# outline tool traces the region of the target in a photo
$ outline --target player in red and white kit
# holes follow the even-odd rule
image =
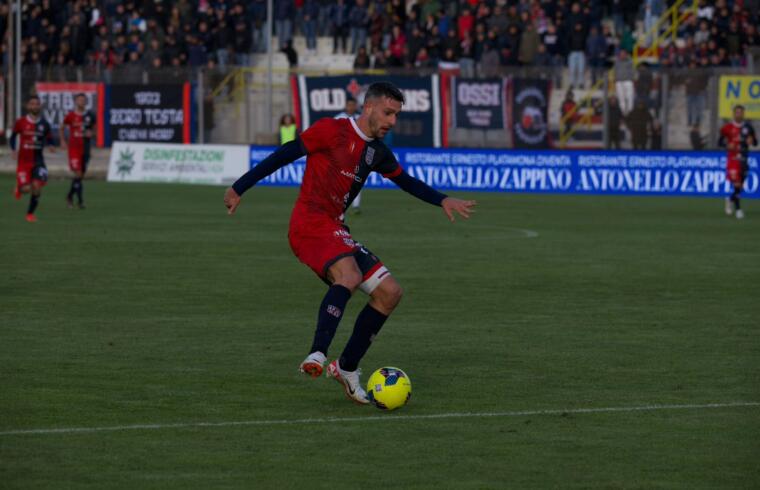
[[[726,168],[726,175],[733,187],[732,195],[726,198],[725,205],[725,211],[728,216],[735,212],[736,218],[741,219],[745,217],[742,209],[739,196],[742,190],[749,168],[748,158],[749,154],[749,146],[756,146],[758,142],[753,126],[744,120],[744,107],[738,104],[734,109],[734,120],[724,125],[720,131],[719,146],[728,148]]]
[[[319,309],[317,326],[310,352],[300,366],[300,371],[313,377],[320,376],[327,358],[328,350],[346,306],[354,291],[358,289],[369,295],[369,302],[357,317],[353,332],[341,356],[327,366],[327,375],[341,382],[348,397],[358,403],[368,403],[366,394],[360,383],[358,365],[386,320],[401,299],[402,289],[379,258],[353,238],[343,220],[343,215],[372,172],[378,172],[412,195],[433,205],[441,206],[450,220],[454,222],[454,212],[467,219],[476,203],[446,196],[406,173],[396,160],[392,152],[381,140],[395,124],[404,100],[403,94],[391,83],[379,82],[371,85],[366,94],[362,113],[358,120],[325,118],[320,120],[301,134],[299,139],[284,145],[239,179],[225,192],[224,201],[229,213],[234,213],[244,192],[265,177],[307,154],[306,168],[299,195],[291,216],[289,231],[289,241],[294,254],[329,286]]]
[[[35,213],[41,194],[42,189],[47,182],[48,174],[43,155],[43,149],[46,144],[52,144],[51,133],[51,128],[48,122],[40,116],[41,108],[40,98],[31,95],[26,104],[27,114],[15,122],[10,140],[10,145],[13,152],[13,158],[17,160],[17,180],[14,193],[16,199],[20,199],[22,194],[30,193],[30,200],[26,216],[28,223],[37,221]]]
[[[73,207],[73,195],[77,196],[79,209],[84,209],[83,196],[83,180],[90,158],[90,151],[91,141],[94,136],[95,115],[86,109],[87,97],[82,93],[75,95],[75,108],[66,115],[59,129],[61,145],[68,148],[69,168],[74,174],[69,192],[66,198],[69,208]],[[69,138],[64,137],[66,127],[69,132]]]

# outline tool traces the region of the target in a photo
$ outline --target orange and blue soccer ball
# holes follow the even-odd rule
[[[411,396],[411,382],[407,374],[400,369],[392,367],[384,367],[375,371],[369,378],[367,388],[367,394],[370,401],[377,407],[383,410],[394,410],[407,404]]]

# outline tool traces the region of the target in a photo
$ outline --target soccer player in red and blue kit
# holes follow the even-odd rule
[[[454,222],[454,212],[468,219],[476,202],[446,196],[406,173],[396,160],[392,151],[380,141],[395,124],[404,100],[402,92],[390,82],[379,82],[371,85],[366,93],[362,113],[358,120],[323,118],[303,132],[297,140],[282,146],[234,183],[225,193],[224,201],[229,213],[234,213],[244,192],[270,174],[303,156],[307,155],[306,168],[299,195],[291,216],[289,231],[289,243],[295,255],[329,286],[319,309],[316,330],[310,352],[300,366],[300,371],[315,378],[322,374],[330,345],[347,304],[354,291],[358,289],[369,295],[369,302],[358,315],[353,332],[340,357],[327,366],[327,375],[342,383],[347,397],[360,404],[370,403],[360,383],[358,365],[388,317],[400,301],[403,291],[380,259],[353,238],[343,220],[344,214],[372,171],[379,173],[412,195],[433,205],[441,206],[450,220]]]
[[[52,144],[50,124],[40,115],[41,109],[40,99],[36,96],[30,96],[26,104],[27,114],[15,122],[10,140],[10,145],[13,152],[13,158],[17,160],[17,180],[14,193],[16,199],[21,199],[21,194],[30,193],[30,200],[26,216],[27,222],[37,222],[35,211],[38,205],[42,189],[48,180],[48,174],[43,155],[43,149],[46,144]]]
[[[755,146],[758,142],[753,126],[744,120],[744,107],[738,104],[734,109],[734,120],[724,125],[720,131],[719,145],[728,149],[726,168],[727,172],[726,177],[732,183],[733,189],[731,196],[726,198],[725,207],[726,214],[730,215],[735,212],[736,218],[741,219],[745,217],[742,209],[739,196],[743,188],[749,168],[748,158],[750,145]]]
[[[66,115],[59,129],[61,145],[68,148],[69,168],[74,174],[69,192],[67,196],[67,203],[69,208],[73,208],[73,195],[77,196],[79,209],[84,209],[83,196],[83,180],[90,158],[90,147],[94,132],[95,118],[94,114],[86,109],[87,97],[82,93],[75,95],[75,108]],[[69,133],[68,143],[64,133],[67,126]]]

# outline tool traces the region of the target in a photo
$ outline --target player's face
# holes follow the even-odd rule
[[[735,108],[734,111],[734,120],[737,122],[742,122],[744,119],[744,110],[741,108]]]
[[[41,105],[39,99],[30,99],[27,103],[27,110],[31,115],[35,116],[39,115],[41,109]]]
[[[357,107],[357,103],[354,101],[348,101],[346,105],[346,113],[350,115],[352,115],[356,113]]]
[[[371,102],[368,107],[369,123],[372,138],[383,138],[395,125],[402,106],[401,102],[391,98],[385,97],[381,97]]]
[[[87,103],[86,97],[82,96],[78,96],[75,101],[76,107],[80,112],[85,110],[86,108],[86,101]]]

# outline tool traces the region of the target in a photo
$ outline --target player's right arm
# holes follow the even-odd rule
[[[279,169],[300,158],[306,154],[306,153],[298,138],[281,146],[252,169],[242,176],[226,190],[224,197],[224,203],[228,210],[228,214],[233,214],[239,204],[241,195],[261,180],[272,174]]]

